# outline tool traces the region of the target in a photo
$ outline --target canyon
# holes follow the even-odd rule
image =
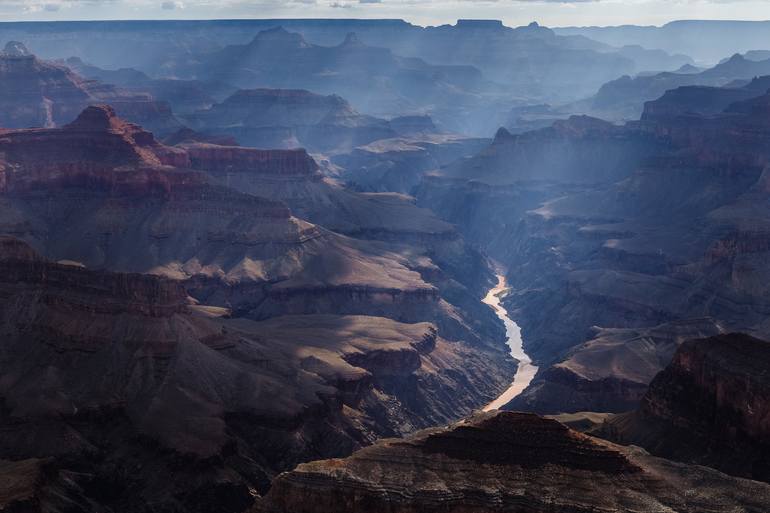
[[[459,20],[456,24],[424,28],[398,20],[284,20],[0,23],[5,49],[0,55],[0,471],[0,510],[12,512],[192,512],[253,513],[559,511],[764,513],[770,504],[767,369],[770,353],[768,237],[770,54],[759,48],[705,62],[666,48],[618,44],[607,31],[548,28],[535,23],[512,29],[494,20]]]

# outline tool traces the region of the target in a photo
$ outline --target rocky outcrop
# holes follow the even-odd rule
[[[264,512],[414,512],[566,511],[582,513],[592,511],[623,512],[631,510],[647,512],[671,510],[686,512],[722,511],[733,507],[749,511],[760,509],[770,496],[770,490],[766,485],[732,478],[700,467],[679,465],[651,457],[640,451],[623,449],[580,434],[555,421],[520,413],[498,412],[478,415],[446,427],[420,432],[403,440],[384,440],[345,459],[321,461],[301,465],[277,478],[266,497],[257,503],[255,511]],[[709,487],[697,486],[704,478],[709,480]]]
[[[0,145],[5,145],[2,232],[18,235],[34,244],[47,257],[115,271],[151,273],[185,281],[192,296],[208,304],[232,309],[236,314],[260,320],[283,314],[352,314],[385,316],[403,322],[433,321],[450,340],[461,340],[494,352],[502,351],[502,334],[492,314],[478,304],[488,275],[481,256],[464,245],[452,227],[413,205],[410,199],[395,195],[366,195],[355,193],[322,178],[313,160],[303,151],[269,151],[198,144],[190,146],[194,159],[184,148],[169,148],[157,143],[150,134],[117,118],[108,107],[91,107],[64,129],[6,131],[0,138]],[[296,215],[311,216],[321,227],[294,216],[280,198],[297,208]],[[178,164],[210,168],[207,172],[174,167]],[[329,227],[360,238],[355,239],[330,231]]]
[[[422,134],[377,141],[356,148],[351,152],[337,155],[332,159],[333,163],[341,168],[339,175],[344,181],[359,190],[378,192],[397,192],[407,194],[413,194],[423,177],[431,172],[451,164],[461,159],[474,155],[488,145],[489,140],[482,138],[472,138],[448,134]]]
[[[144,72],[131,68],[105,69],[86,63],[78,57],[70,57],[62,62],[80,76],[106,84],[113,84],[122,90],[136,94],[149,94],[159,105],[170,106],[176,114],[183,116],[207,109],[226,96],[232,93],[235,88],[221,82],[204,82],[196,80],[186,80],[175,78],[167,78],[153,79]],[[139,123],[139,120],[131,120]]]
[[[688,341],[680,347],[670,365],[655,378],[637,411],[610,418],[598,431],[603,435],[621,442],[641,445],[657,455],[714,467],[729,474],[770,482],[770,447],[767,443],[770,413],[770,377],[766,364],[770,355],[770,343],[743,334],[728,334],[709,338]]]
[[[668,115],[674,110],[680,114],[691,113],[704,114],[719,113],[731,103],[752,97],[751,91],[754,87],[727,87],[740,80],[750,81],[757,77],[770,74],[770,60],[754,61],[737,54],[711,68],[693,73],[684,71],[656,73],[632,77],[627,75],[604,84],[592,99],[590,110],[594,115],[613,120],[635,120],[641,115],[645,118]],[[765,93],[767,88],[753,92],[757,95]]]
[[[392,137],[397,134],[385,120],[359,114],[342,98],[336,95],[323,96],[304,90],[274,89],[256,89],[239,91],[207,110],[195,114],[195,122],[199,128],[233,137],[242,145],[260,148],[306,148],[311,151],[322,152],[348,151],[355,147],[375,140]]]
[[[349,101],[361,111],[380,117],[390,118],[417,112],[426,112],[446,126],[459,131],[461,126],[476,130],[479,125],[484,125],[484,132],[490,130],[489,121],[481,120],[476,108],[495,113],[496,102],[503,102],[507,95],[484,79],[478,69],[467,65],[432,65],[419,58],[402,58],[385,47],[370,46],[351,36],[342,36],[336,44],[325,46],[310,43],[300,34],[276,27],[259,32],[248,44],[234,44],[207,55],[180,70],[183,74],[203,79],[222,80],[248,90],[256,87],[285,90],[306,89],[324,95],[339,95]],[[297,91],[279,93],[297,96]],[[345,114],[346,122],[355,119]],[[357,132],[342,132],[349,137]],[[343,129],[347,123],[336,122]],[[263,91],[258,93],[241,93],[265,95]],[[245,99],[234,96],[239,102]]]
[[[571,350],[567,358],[542,372],[527,390],[512,401],[503,409],[530,411],[546,414],[554,414],[566,412],[622,412],[635,409],[646,392],[650,382],[671,360],[678,346],[686,340],[720,334],[722,329],[712,318],[677,321],[646,329],[619,328],[609,329],[597,329],[594,338]]]
[[[457,417],[490,400],[507,383],[512,369],[499,365],[500,355],[443,338],[432,323],[405,324],[373,316],[315,315],[281,316],[258,322],[236,317],[223,308],[190,304],[183,282],[155,276],[102,272],[46,261],[20,240],[0,237],[0,357],[5,362],[0,387],[0,506],[56,509],[67,503],[65,511],[120,510],[143,511],[151,504],[169,511],[245,511],[253,501],[254,491],[265,492],[274,476],[310,459],[344,456],[382,436],[395,436]],[[466,392],[455,398],[457,388]]]
[[[187,295],[181,282],[147,275],[133,274],[124,275],[101,273],[67,265],[48,263],[29,246],[18,239],[0,235],[0,267],[2,271],[1,279],[6,286],[15,285],[24,294],[39,294],[39,300],[49,305],[67,302],[71,308],[79,310],[83,313],[118,314],[123,312],[154,317],[167,317],[173,314],[187,312]]]
[[[521,326],[525,347],[542,372],[515,407],[547,412],[574,411],[586,408],[617,412],[632,408],[655,372],[667,363],[659,358],[644,376],[631,377],[623,367],[609,373],[606,365],[640,344],[634,342],[619,353],[596,341],[595,326],[637,334],[663,324],[671,326],[686,320],[710,317],[724,330],[766,333],[769,298],[766,287],[767,179],[768,151],[767,96],[764,92],[714,113],[714,101],[733,94],[693,88],[679,90],[657,105],[660,110],[642,120],[621,127],[586,118],[575,118],[543,130],[514,136],[502,131],[488,149],[425,180],[418,190],[418,202],[459,225],[461,231],[509,269],[507,279],[513,289],[503,300],[513,319]],[[649,346],[650,355],[669,344]],[[709,336],[717,333],[706,331],[692,336]],[[576,364],[583,354],[585,364]]]
[[[71,123],[60,129],[34,129],[0,132],[0,149],[3,155],[0,183],[5,193],[18,194],[42,188],[54,187],[83,186],[115,191],[136,189],[149,192],[155,189],[169,193],[174,185],[201,185],[206,180],[197,172],[171,172],[162,166],[185,166],[188,162],[185,152],[159,145],[150,133],[117,117],[113,108],[105,105],[88,107]],[[126,172],[129,167],[134,172]]]
[[[123,91],[112,86],[85,79],[63,65],[40,60],[26,49],[22,43],[10,42],[0,56],[0,78],[3,84],[0,88],[0,128],[58,127],[70,122],[88,105],[110,103],[127,119],[142,124],[157,133],[169,133],[181,128],[181,123],[174,116],[167,103],[155,101],[150,95]]]
[[[319,167],[304,149],[288,150],[261,150],[249,148],[196,143],[198,144],[183,144],[182,147],[189,157],[191,165],[194,169],[204,170],[215,175],[224,175],[241,173],[254,175],[268,178],[280,178],[303,177],[320,178]]]
[[[526,133],[513,135],[504,129],[499,130],[491,144],[473,157],[441,171],[441,175],[448,178],[471,178],[485,183],[504,184],[519,181],[542,181],[546,182],[597,183],[617,180],[629,175],[647,153],[654,149],[656,142],[650,138],[640,137],[608,122],[586,116],[574,116],[567,120],[555,122],[552,127]]]

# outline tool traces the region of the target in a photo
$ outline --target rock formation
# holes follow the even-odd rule
[[[181,74],[205,80],[222,80],[243,89],[263,88],[282,89],[307,89],[323,95],[339,94],[363,113],[388,118],[426,112],[452,130],[477,133],[482,126],[484,132],[492,130],[487,113],[495,113],[508,94],[486,80],[478,69],[471,66],[433,65],[418,58],[400,57],[387,48],[370,46],[348,34],[340,44],[323,46],[310,43],[298,33],[276,27],[259,32],[248,44],[229,45],[216,52],[201,56],[199,62],[178,70]]]
[[[711,466],[729,474],[770,482],[770,446],[768,442],[768,406],[770,399],[770,376],[766,363],[770,357],[770,343],[743,334],[727,334],[709,338],[691,340],[682,345],[667,368],[655,377],[638,410],[610,418],[597,432],[622,443],[632,443],[643,446],[655,454],[673,459]]]
[[[596,328],[618,330],[616,334],[648,333],[657,326],[680,326],[708,317],[723,330],[767,333],[765,308],[768,303],[764,259],[767,253],[767,166],[770,161],[766,145],[768,96],[762,91],[713,113],[733,94],[684,87],[651,104],[641,120],[621,127],[588,118],[575,118],[538,131],[516,135],[500,132],[492,144],[476,156],[448,167],[423,181],[417,191],[418,202],[459,225],[462,233],[508,267],[507,279],[514,290],[503,299],[512,317],[522,327],[525,346],[542,373],[513,407],[551,413],[597,408],[614,411],[632,408],[656,370],[664,367],[672,351],[657,352],[662,346],[646,344],[640,360],[658,362],[641,376],[630,378],[622,366],[608,373],[607,364],[622,355],[595,340]],[[713,326],[693,336],[714,335]],[[588,348],[603,349],[600,356]]]
[[[603,85],[592,99],[588,110],[594,115],[613,120],[631,120],[648,110],[645,106],[646,102],[656,100],[656,104],[665,103],[659,111],[676,114],[676,110],[665,104],[679,102],[685,99],[690,103],[680,104],[679,108],[695,107],[695,113],[719,113],[731,103],[753,96],[743,87],[731,87],[736,81],[749,80],[770,74],[770,59],[755,61],[746,58],[738,53],[731,58],[711,68],[694,73],[686,71],[668,72],[634,77],[624,76]],[[766,88],[756,93],[761,94],[767,91]],[[675,92],[679,88],[685,88],[685,91]],[[727,89],[717,90],[723,87]]]
[[[174,116],[168,104],[156,101],[148,94],[123,91],[112,86],[82,78],[63,65],[41,60],[27,50],[22,43],[9,42],[0,56],[0,128],[58,127],[70,122],[88,105],[109,103],[124,117],[145,126],[158,133],[168,133],[180,128],[181,124]]]
[[[342,98],[335,95],[323,96],[302,90],[256,89],[252,90],[240,90],[209,109],[196,114],[194,120],[196,126],[212,132],[231,136],[243,145],[266,149],[273,148],[305,148],[311,151],[322,152],[349,151],[356,146],[397,135],[387,121],[358,113]]]
[[[671,360],[678,346],[686,340],[719,334],[721,328],[711,318],[675,321],[651,328],[597,328],[595,336],[590,340],[571,350],[569,355],[563,360],[544,371],[526,391],[504,408],[514,410],[538,411],[543,413],[576,412],[623,412],[635,409],[647,391],[648,384]]]
[[[17,238],[1,237],[0,244],[0,324],[2,331],[0,355],[5,363],[0,388],[0,427],[4,434],[0,447],[0,475],[13,477],[0,483],[0,504],[83,511],[97,509],[144,510],[151,503],[170,511],[244,511],[251,503],[253,490],[264,491],[275,474],[311,459],[345,455],[381,436],[392,436],[447,420],[482,403],[488,391],[503,388],[509,372],[489,373],[499,357],[441,337],[430,323],[405,324],[372,316],[316,315],[284,316],[260,322],[226,316],[225,309],[192,304],[181,281],[149,275],[112,273],[47,262]],[[462,399],[453,396],[458,387],[466,391]]]
[[[402,440],[385,440],[359,451],[349,458],[308,463],[278,477],[265,498],[258,502],[255,511],[308,513],[313,512],[423,512],[572,511],[577,512],[676,511],[683,512],[760,511],[770,498],[768,485],[733,478],[702,467],[679,465],[650,456],[640,450],[626,449],[582,435],[555,421],[520,413],[495,412],[475,416],[446,427],[423,431]],[[708,488],[699,484],[708,480]]]

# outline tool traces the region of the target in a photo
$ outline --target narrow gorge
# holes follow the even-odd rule
[[[519,364],[510,387],[497,398],[485,407],[483,411],[490,411],[503,408],[526,389],[537,373],[538,369],[524,350],[521,329],[509,316],[501,302],[500,296],[506,292],[506,280],[504,274],[497,274],[498,284],[489,291],[483,302],[493,308],[495,312],[504,324],[506,331],[506,342],[510,348],[511,355]]]

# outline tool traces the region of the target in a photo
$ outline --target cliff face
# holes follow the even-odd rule
[[[323,96],[303,90],[281,89],[254,89],[239,91],[209,109],[195,114],[194,121],[200,128],[231,136],[243,145],[261,148],[303,148],[318,152],[347,151],[359,145],[397,135],[386,120],[359,114],[342,98],[336,95]]]
[[[46,262],[26,244],[12,237],[0,236],[0,266],[3,270],[2,279],[6,287],[16,286],[24,294],[39,294],[39,300],[50,306],[66,303],[85,314],[118,314],[124,312],[152,317],[166,317],[176,313],[187,312],[187,295],[181,282],[146,275],[134,274],[117,274],[99,273],[76,267]]]
[[[445,312],[431,319],[440,325],[445,334],[461,338],[476,337],[469,328],[477,319],[483,319],[483,325],[494,325],[491,314],[479,301],[490,278],[483,256],[464,242],[452,225],[440,220],[428,210],[416,206],[412,198],[400,194],[366,193],[354,192],[323,176],[314,160],[303,150],[264,150],[189,143],[178,146],[190,156],[192,167],[204,171],[222,185],[257,196],[285,202],[294,214],[330,230],[364,241],[376,241],[383,249],[408,258],[410,268],[419,273],[421,279],[434,287],[431,292],[417,286],[402,291],[400,287],[357,284],[324,291],[315,285],[290,290],[278,287],[267,293],[265,301],[254,309],[262,317],[272,315],[282,308],[293,313],[310,310],[316,313],[326,313],[344,307],[347,313],[367,314],[367,307],[355,304],[362,299],[373,306],[371,312],[379,312],[402,321],[420,320],[431,308]]]
[[[591,102],[591,111],[604,119],[619,120],[637,119],[641,115],[643,119],[660,116],[670,116],[674,114],[720,114],[728,105],[766,92],[767,88],[755,88],[755,82],[743,87],[732,87],[732,83],[743,81],[749,82],[770,73],[770,60],[750,60],[737,53],[729,59],[705,70],[680,70],[633,77],[625,76],[608,82],[601,86]]]
[[[671,322],[651,328],[629,328],[599,329],[593,338],[571,350],[568,356],[539,375],[528,389],[504,408],[512,410],[536,411],[549,414],[584,411],[595,412],[624,412],[636,408],[647,391],[649,383],[671,360],[678,346],[686,340],[719,334],[722,330],[713,319],[705,318]]]
[[[191,165],[197,169],[205,170],[214,174],[239,173],[251,173],[262,176],[271,177],[317,176],[319,168],[315,161],[303,149],[289,150],[261,150],[199,143],[182,145],[190,159]]]
[[[478,512],[523,510],[535,512],[559,511],[586,512],[599,510],[608,512],[673,510],[685,512],[721,511],[733,507],[753,509],[767,502],[770,489],[765,485],[735,479],[703,468],[680,466],[602,442],[577,433],[557,422],[525,414],[500,412],[475,416],[448,427],[424,431],[402,440],[384,440],[345,459],[321,461],[301,465],[277,478],[267,496],[257,504],[255,511],[308,513],[317,511],[358,512]],[[711,486],[707,488],[694,484],[707,477]],[[683,494],[682,489],[697,490],[690,494]]]
[[[477,303],[488,275],[481,256],[464,245],[452,227],[413,205],[408,197],[358,194],[322,178],[315,163],[304,151],[260,150],[198,143],[171,149],[156,142],[152,135],[119,119],[110,107],[91,107],[65,128],[3,131],[3,231],[23,236],[50,258],[123,272],[148,272],[186,281],[194,298],[259,320],[282,314],[379,314],[403,322],[432,321],[451,339],[468,341],[499,352],[501,334],[492,314]],[[299,219],[280,200],[322,226]],[[474,327],[471,316],[484,319],[481,328]]]
[[[0,74],[3,78],[0,99],[3,114],[0,123],[2,127],[17,128],[38,126],[50,127],[71,121],[87,103],[90,96],[82,82],[66,68],[47,64],[40,61],[19,43],[9,42],[0,56]]]
[[[497,356],[441,337],[435,325],[425,322],[405,324],[377,316],[314,315],[280,316],[259,322],[225,316],[225,309],[190,304],[182,282],[149,275],[112,273],[47,262],[20,240],[3,236],[0,241],[0,358],[5,364],[0,386],[0,429],[5,433],[0,444],[0,474],[14,479],[0,479],[0,504],[59,508],[63,502],[80,512],[101,509],[144,511],[150,503],[167,511],[245,511],[253,501],[254,489],[263,493],[277,474],[311,459],[344,456],[382,436],[394,436],[456,417],[486,402],[505,385],[513,369],[500,369]],[[466,391],[461,398],[454,397],[457,388]]]
[[[662,325],[672,326],[708,317],[723,330],[766,333],[768,296],[766,287],[767,181],[768,150],[767,96],[764,91],[713,112],[734,96],[732,90],[702,92],[699,88],[684,88],[658,101],[641,121],[619,126],[579,117],[546,129],[516,136],[501,132],[490,147],[471,159],[443,170],[419,186],[418,201],[453,222],[508,268],[507,278],[513,289],[503,302],[522,329],[525,346],[543,371],[515,406],[542,412],[577,411],[585,408],[621,411],[634,407],[654,373],[666,365],[673,345],[619,338],[618,352],[596,339],[596,328],[641,333]],[[608,363],[634,355],[633,359],[652,371],[632,378],[623,365],[608,372]],[[710,329],[693,335],[707,336],[719,333]]]
[[[645,155],[655,150],[657,143],[653,138],[639,137],[605,121],[585,116],[574,116],[567,120],[555,122],[552,127],[526,133],[513,135],[503,128],[499,131],[491,144],[469,160],[459,162],[440,173],[447,178],[468,178],[472,175],[476,180],[491,184],[504,184],[517,181],[566,182],[582,184],[605,183],[624,178],[631,173]]]
[[[688,341],[680,347],[669,366],[656,376],[637,411],[610,419],[599,430],[603,435],[622,442],[640,444],[655,454],[674,459],[712,466],[726,473],[770,482],[770,447],[767,442],[769,429],[770,376],[765,364],[770,356],[770,343],[746,335],[729,334],[715,337]]]
[[[158,133],[169,133],[181,128],[181,123],[174,116],[168,104],[156,101],[148,94],[132,93],[79,76],[64,65],[43,61],[32,54],[20,43],[10,42],[0,54],[0,76],[2,83],[0,90],[0,103],[2,114],[0,118],[0,127],[6,128],[53,127],[61,126],[74,120],[81,111],[89,105],[109,103],[115,106],[122,116],[145,126]]]

